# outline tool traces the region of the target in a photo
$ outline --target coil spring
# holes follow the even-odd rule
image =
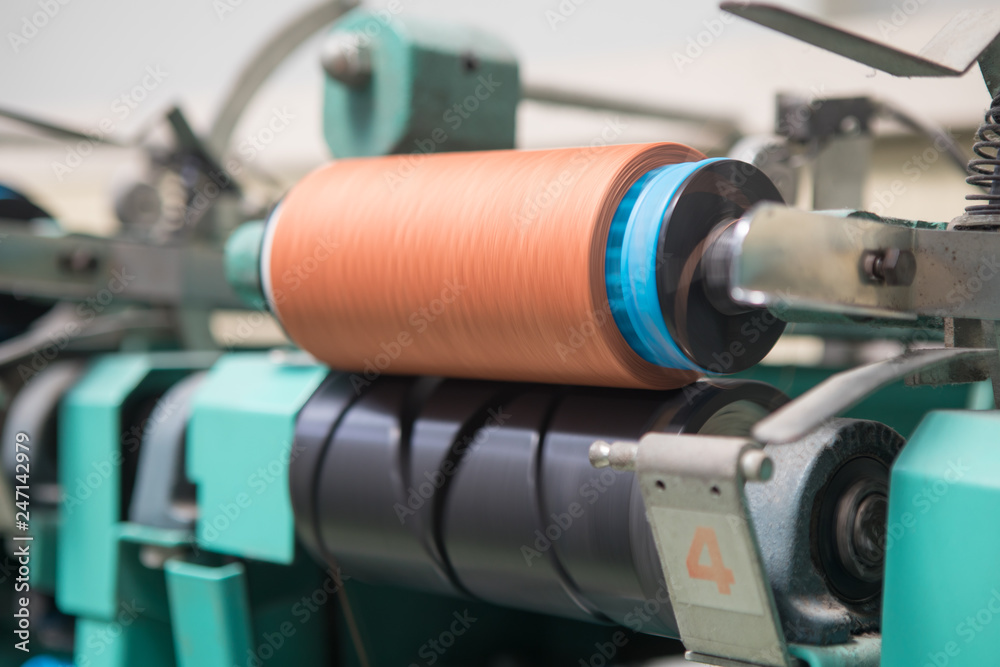
[[[980,127],[977,133],[978,140],[972,148],[977,157],[969,161],[968,168],[970,174],[967,179],[967,183],[987,189],[986,193],[966,195],[967,200],[985,202],[978,205],[967,205],[966,213],[981,215],[1000,214],[1000,93],[992,99],[990,110],[986,112],[985,121]]]

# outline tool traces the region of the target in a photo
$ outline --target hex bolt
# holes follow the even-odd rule
[[[890,286],[910,286],[915,278],[916,268],[916,260],[912,251],[895,248],[890,248],[885,250],[866,252],[862,258],[862,268],[869,281]]]
[[[98,268],[99,260],[94,254],[85,248],[81,247],[77,247],[71,251],[61,254],[58,258],[58,264],[60,269],[66,273],[77,274],[88,274],[93,272]]]

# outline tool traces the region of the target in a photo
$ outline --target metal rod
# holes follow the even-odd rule
[[[723,135],[730,141],[742,135],[738,126],[728,118],[666,106],[633,100],[606,97],[599,94],[564,89],[545,85],[531,84],[522,84],[522,99],[548,104],[611,111],[678,122],[691,123],[705,126]]]

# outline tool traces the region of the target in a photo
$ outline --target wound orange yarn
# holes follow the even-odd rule
[[[605,246],[612,217],[625,192],[643,174],[661,165],[704,159],[700,152],[677,143],[534,151],[502,151],[340,160],[314,171],[293,188],[270,223],[264,256],[272,308],[294,342],[333,368],[361,373],[368,381],[380,374],[430,374],[458,377],[664,389],[683,386],[699,376],[694,372],[656,367],[635,354],[620,334],[609,311],[604,272]]]

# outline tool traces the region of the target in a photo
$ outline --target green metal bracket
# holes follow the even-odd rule
[[[261,280],[261,255],[265,226],[264,221],[252,221],[243,224],[233,231],[226,243],[224,255],[226,276],[227,280],[234,290],[247,305],[258,310],[266,309]]]
[[[910,667],[927,664],[952,667],[975,667],[996,663],[997,647],[1000,643],[1000,531],[994,518],[1000,516],[1000,411],[940,411],[926,416],[893,466],[891,475],[883,607],[882,667]]]
[[[487,32],[400,17],[389,11],[371,12],[355,9],[336,23],[331,34],[347,32],[355,47],[364,50],[368,63],[359,80],[344,83],[327,75],[325,84],[324,136],[335,158],[390,154],[502,149],[514,147],[516,108],[521,95],[517,61],[509,49]]]
[[[118,597],[115,613],[108,619],[78,618],[74,662],[81,667],[130,667],[140,664],[144,667],[176,667],[164,577],[160,570],[148,567],[141,562],[140,554],[145,545],[131,541],[134,536],[127,528],[128,524],[120,524],[117,546],[117,560],[119,567],[114,591]]]
[[[164,636],[164,627],[159,622],[150,622],[130,607],[122,610],[117,619],[109,621],[90,619],[81,617],[76,620],[74,664],[80,667],[132,667],[137,664],[146,667],[173,667],[173,653],[169,644],[169,633]]]
[[[123,420],[141,403],[154,398],[179,378],[194,370],[207,367],[218,355],[212,353],[117,354],[99,359],[76,386],[68,393],[61,407],[59,429],[60,452],[59,479],[64,494],[60,505],[59,548],[56,565],[57,603],[62,612],[99,621],[111,621],[117,612],[118,524],[122,519],[121,468],[128,452],[138,446],[139,434],[128,432]]]
[[[288,462],[295,453],[292,448],[296,415],[329,371],[315,363],[298,364],[264,353],[230,355],[222,358],[208,374],[194,399],[188,433],[187,474],[198,487],[197,545],[205,550],[284,564],[293,562],[295,554],[294,520],[288,488]]]
[[[251,628],[245,571],[241,563],[233,563],[220,567],[208,567],[176,560],[166,562],[165,569],[174,633],[175,648],[178,660],[177,667],[211,667],[242,664],[248,653],[252,653]]]
[[[59,525],[58,512],[48,507],[32,511],[31,518],[31,533],[33,538],[31,546],[32,556],[31,585],[34,589],[54,593],[56,589],[56,567],[58,550],[58,535]]]

